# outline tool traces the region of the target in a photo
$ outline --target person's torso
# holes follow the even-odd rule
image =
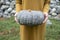
[[[42,12],[44,5],[44,0],[23,0],[22,3],[23,9],[27,9],[36,10],[41,10]]]

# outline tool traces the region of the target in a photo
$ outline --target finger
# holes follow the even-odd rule
[[[44,24],[48,19],[48,18],[47,16],[43,22]]]
[[[18,23],[19,25],[17,18],[16,20],[16,16],[15,19],[16,23]]]
[[[17,13],[14,15],[16,18]]]
[[[14,16],[16,17],[18,14],[18,12],[16,12]]]

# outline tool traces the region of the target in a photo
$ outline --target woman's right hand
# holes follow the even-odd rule
[[[16,24],[17,22],[19,25],[17,18],[16,19],[17,13],[14,15],[15,17]]]

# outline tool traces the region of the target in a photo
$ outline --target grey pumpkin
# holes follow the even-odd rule
[[[31,10],[32,11],[25,10],[23,10],[19,12],[18,13],[16,17],[19,23],[19,24],[28,25],[38,25],[42,24],[42,23],[44,19],[44,17],[43,12],[39,11],[35,11]]]

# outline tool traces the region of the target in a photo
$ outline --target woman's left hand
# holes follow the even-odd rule
[[[46,23],[48,19],[48,13],[44,12],[44,19],[43,23]]]

